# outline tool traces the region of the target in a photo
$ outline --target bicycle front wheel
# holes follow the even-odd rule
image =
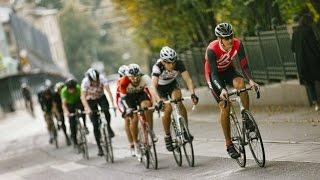
[[[58,139],[58,132],[55,127],[54,132],[54,136],[55,146],[57,150],[59,148]]]
[[[139,132],[139,142],[140,156],[142,157],[138,157],[140,162],[142,162],[146,169],[147,168],[148,170],[150,162],[148,147],[147,144],[147,137],[145,128],[144,128],[141,126],[140,125]]]
[[[231,139],[233,143],[234,146],[239,153],[240,155],[240,157],[236,159],[237,162],[240,167],[245,167],[246,163],[246,154],[244,144],[244,137],[238,121],[237,122],[237,118],[232,114],[230,114],[230,121],[231,135]]]
[[[106,131],[107,133],[105,137],[106,147],[108,152],[107,155],[110,162],[113,163],[114,161],[113,149],[112,144],[112,140],[108,130],[105,129],[107,129],[107,125],[105,123],[104,129],[105,133]]]
[[[170,126],[171,135],[174,149],[173,151],[173,155],[176,163],[177,163],[178,166],[181,166],[182,164],[182,156],[181,147],[180,145],[182,141],[181,136],[178,135],[178,130],[175,123],[175,119],[173,118],[172,118]]]
[[[152,138],[152,136],[150,128],[147,125],[148,139],[148,146],[147,150],[149,153],[149,159],[150,163],[154,169],[157,169],[158,168],[158,164],[157,153],[155,143]]]
[[[194,167],[194,153],[193,144],[192,142],[190,133],[185,121],[183,118],[180,118],[180,123],[183,129],[184,135],[183,133],[184,139],[183,148],[185,156],[187,160],[188,164],[190,167]]]
[[[253,157],[258,165],[261,167],[264,167],[265,165],[265,152],[263,143],[259,129],[257,124],[250,112],[245,110],[242,114],[245,121],[251,121],[254,126],[254,131],[252,131],[246,130],[246,135],[249,145],[250,150],[252,153]]]

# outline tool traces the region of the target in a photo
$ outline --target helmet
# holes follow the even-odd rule
[[[65,84],[68,89],[72,88],[76,88],[77,84],[77,81],[75,79],[69,78],[71,79],[67,79],[65,83]]]
[[[47,87],[51,87],[52,85],[52,83],[50,79],[46,79],[45,82],[45,86]]]
[[[121,76],[125,76],[126,75],[128,70],[128,66],[127,65],[124,65],[120,66],[118,70],[118,74]]]
[[[64,83],[63,82],[59,82],[55,84],[55,89],[54,87],[55,92],[59,92],[62,88],[64,85]]]
[[[24,81],[21,85],[21,88],[27,88],[28,86],[29,85],[25,82]]]
[[[227,37],[232,35],[233,33],[233,29],[231,24],[227,23],[222,23],[218,24],[215,28],[215,35],[218,37]]]
[[[169,62],[175,62],[177,58],[177,54],[174,49],[171,48],[167,46],[164,47],[163,46],[160,52],[160,57],[161,59],[166,61]]]
[[[127,75],[130,76],[136,76],[140,74],[140,66],[137,64],[129,64],[128,67]]]
[[[89,68],[86,73],[86,74],[90,81],[98,81],[99,79],[99,73],[96,69],[92,68]]]

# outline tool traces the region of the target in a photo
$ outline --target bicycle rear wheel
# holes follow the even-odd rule
[[[193,145],[190,134],[189,130],[184,119],[182,118],[180,118],[180,124],[183,129],[183,133],[184,139],[183,148],[185,156],[187,160],[188,164],[190,167],[194,167],[194,152]]]
[[[237,162],[240,167],[245,167],[246,163],[246,154],[244,144],[244,137],[238,121],[234,114],[230,114],[230,121],[231,135],[231,139],[233,143],[234,146],[239,153],[240,155],[240,157],[236,159]]]
[[[181,166],[182,164],[182,156],[181,147],[179,142],[183,141],[181,140],[181,136],[177,136],[178,132],[178,130],[175,123],[175,119],[172,117],[171,123],[170,126],[171,135],[174,149],[173,151],[173,155],[176,163],[177,163],[178,166]]]
[[[255,128],[255,130],[251,132],[248,130],[246,130],[246,135],[249,145],[250,150],[256,162],[260,167],[264,167],[265,165],[265,152],[263,143],[259,129],[257,124],[253,117],[249,111],[245,110],[242,114],[245,121],[251,121],[253,124]]]
[[[148,137],[148,142],[147,146],[148,145],[147,149],[149,153],[149,161],[153,168],[156,169],[158,168],[158,164],[157,153],[155,143],[152,138],[151,130],[150,130],[149,126],[145,127],[147,128],[148,135],[147,139]]]

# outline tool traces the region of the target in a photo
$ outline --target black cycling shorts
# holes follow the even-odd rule
[[[168,96],[171,97],[173,91],[177,89],[179,90],[180,89],[179,86],[178,82],[175,79],[174,81],[166,85],[158,85],[157,90],[160,97],[160,98],[167,99],[168,99]]]
[[[231,68],[219,73],[219,78],[222,84],[223,88],[226,88],[227,85],[233,87],[233,80],[238,77],[244,78],[243,77],[238,71],[233,68]],[[218,88],[214,86],[214,84],[211,80],[212,87],[211,91],[213,95],[218,103],[220,102],[220,97],[219,97],[221,92]]]
[[[129,108],[136,109],[138,105],[139,106],[140,106],[142,101],[146,100],[150,100],[146,92],[142,91],[144,92],[137,93],[127,94],[125,98],[125,100]]]

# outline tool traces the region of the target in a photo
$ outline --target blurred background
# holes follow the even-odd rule
[[[167,0],[9,0],[0,0],[0,38],[1,42],[0,53],[0,73],[6,83],[1,83],[4,88],[9,88],[13,99],[20,93],[12,93],[22,81],[28,81],[36,90],[39,83],[48,78],[58,81],[69,76],[82,80],[85,70],[92,66],[109,75],[115,73],[120,65],[134,62],[140,64],[145,73],[149,73],[151,67],[155,61],[162,46],[168,45],[176,49],[179,53],[179,58],[185,62],[196,86],[206,86],[203,74],[203,62],[205,50],[209,42],[215,39],[214,28],[219,22],[230,22],[234,27],[235,35],[243,41],[253,75],[256,81],[262,84],[266,84],[298,78],[295,59],[291,50],[291,42],[292,30],[297,24],[300,17],[306,13],[312,16],[314,32],[319,40],[320,14],[320,2],[316,0],[301,1],[297,0],[226,0],[222,1],[214,0],[181,0],[177,1]],[[3,99],[8,99],[8,93],[2,93]]]

